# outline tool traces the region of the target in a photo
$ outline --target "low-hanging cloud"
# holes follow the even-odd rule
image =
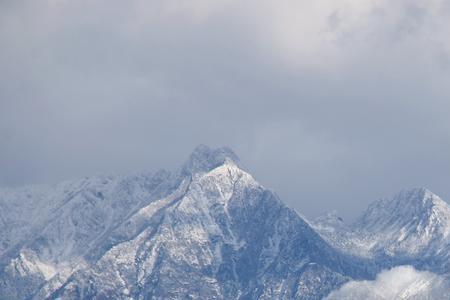
[[[338,209],[346,217],[353,215],[370,201],[405,187],[425,185],[445,198],[450,198],[448,183],[450,179],[450,83],[450,8],[446,1],[361,1],[353,0],[283,1],[267,0],[229,1],[133,0],[71,0],[19,1],[5,0],[0,5],[0,185],[16,185],[39,182],[52,182],[68,178],[107,172],[126,172],[177,167],[198,143],[233,147],[244,163],[263,184],[276,190],[284,200],[307,215],[313,216],[327,209]]]
[[[444,277],[428,272],[415,270],[413,266],[400,266],[381,272],[374,281],[351,281],[342,286],[339,290],[332,292],[325,300],[353,300],[357,299],[376,300],[392,300],[396,299],[413,300],[441,300],[450,299],[449,291],[450,289],[450,284]]]

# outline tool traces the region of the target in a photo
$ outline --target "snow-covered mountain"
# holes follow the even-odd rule
[[[355,258],[331,247],[313,228],[294,211],[285,206],[273,192],[263,187],[241,168],[236,155],[227,148],[213,150],[200,145],[178,172],[161,171],[153,175],[88,178],[55,186],[2,191],[0,218],[5,225],[0,232],[2,238],[0,299],[155,299],[180,298],[303,299],[319,299],[351,278],[369,278],[374,275],[364,263],[354,264]]]
[[[439,273],[450,273],[450,206],[439,197],[425,188],[419,188],[400,192],[392,199],[381,200],[372,204],[353,226],[367,241],[371,241],[370,250],[374,255],[387,261],[391,260],[400,261],[405,264],[411,264],[417,267]]]
[[[107,241],[113,231],[148,202],[167,196],[176,186],[167,172],[158,172],[158,174],[120,177],[101,177],[87,178],[77,181],[63,183],[53,187],[35,187],[22,189],[15,191],[10,190],[1,193],[0,200],[1,205],[0,218],[3,224],[0,228],[2,243],[0,262],[2,270],[0,274],[0,299],[24,299],[49,280],[63,280],[76,269],[88,264],[103,254],[98,247]]]
[[[393,199],[376,202],[353,224],[348,225],[333,212],[310,223],[284,204],[275,193],[259,184],[241,165],[236,155],[228,148],[212,149],[199,145],[179,171],[171,172],[162,170],[155,173],[127,176],[101,176],[66,182],[53,186],[41,186],[0,190],[0,299],[322,299],[348,282],[375,279],[377,273],[384,268],[407,264],[444,275],[448,274],[448,239],[450,211],[447,204],[427,190],[420,189],[402,193]]]
[[[421,270],[426,270],[441,274],[450,274],[450,206],[438,196],[423,187],[409,190],[405,190],[396,195],[391,199],[382,199],[371,204],[365,212],[352,224],[347,225],[336,221],[337,215],[328,214],[319,218],[313,223],[316,230],[331,244],[336,248],[362,256],[370,257],[381,267],[390,267],[398,265],[412,265]]]

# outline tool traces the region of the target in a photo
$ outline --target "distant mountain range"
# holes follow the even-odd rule
[[[393,198],[374,202],[354,224],[347,224],[335,213],[329,213],[312,221],[306,220],[287,206],[270,190],[261,185],[241,167],[238,157],[228,148],[212,149],[199,145],[176,173],[163,170],[151,174],[91,177],[50,186],[36,186],[0,190],[0,299],[274,299],[434,299],[450,299],[450,206],[428,190],[421,188],[401,192]],[[383,292],[384,280],[394,282],[388,294]]]

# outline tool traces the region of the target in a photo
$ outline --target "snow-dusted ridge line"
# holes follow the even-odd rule
[[[415,188],[402,191],[390,199],[382,199],[372,203],[362,215],[352,224],[341,226],[335,223],[318,219],[313,223],[316,230],[329,242],[337,248],[369,257],[380,261],[387,267],[399,264],[410,264],[420,269],[445,274],[450,273],[450,205],[426,188]]]
[[[4,192],[0,191],[0,221],[7,225],[0,228],[0,258],[4,265],[0,271],[0,299],[165,299],[206,298],[231,299],[320,299],[350,280],[373,280],[377,272],[383,268],[409,263],[418,268],[445,274],[448,263],[448,233],[446,225],[449,210],[437,198],[428,192],[405,193],[392,201],[414,201],[413,212],[401,209],[388,201],[372,205],[356,224],[347,225],[335,214],[310,222],[299,213],[285,205],[274,192],[262,186],[244,169],[238,157],[228,148],[211,149],[203,145],[196,148],[184,165],[176,172],[161,171],[156,173],[127,176],[98,176],[39,189],[34,193],[26,189]],[[405,252],[414,242],[421,242],[420,252]],[[417,260],[417,253],[428,260]]]

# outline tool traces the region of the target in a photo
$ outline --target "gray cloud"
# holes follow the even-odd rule
[[[336,209],[346,217],[351,217],[369,202],[405,187],[426,186],[446,199],[450,199],[450,118],[450,77],[449,7],[445,1],[357,1],[274,1],[214,1],[196,0],[188,3],[177,0],[89,1],[49,0],[39,2],[6,0],[0,3],[0,184],[5,186],[54,181],[91,174],[177,168],[199,142],[213,146],[227,145],[235,149],[243,162],[262,183],[276,190],[285,201],[308,216],[313,216],[328,209]]]

